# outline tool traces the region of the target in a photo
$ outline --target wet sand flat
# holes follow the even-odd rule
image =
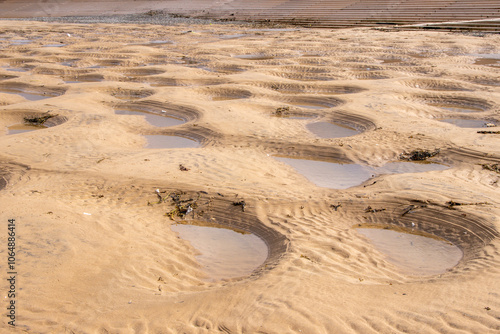
[[[360,28],[338,30],[294,28],[279,29],[246,25],[214,24],[180,24],[173,26],[126,24],[84,24],[0,21],[0,220],[16,219],[18,274],[17,317],[15,332],[58,333],[491,333],[500,331],[500,175],[497,168],[500,161],[500,67],[478,62],[478,58],[495,58],[500,52],[500,35]],[[215,223],[259,238],[267,248],[267,260],[245,259],[257,268],[207,280],[203,248],[174,230],[178,221],[188,225],[190,220],[209,225]],[[392,246],[388,237],[380,248],[356,229],[365,226],[430,235],[449,244],[460,255],[433,272],[407,271],[401,263],[394,264],[383,250],[413,246],[414,238]],[[319,162],[331,173],[327,161],[344,166],[364,166],[363,179],[338,188],[318,185],[304,173],[276,157]],[[345,136],[317,135],[310,130],[312,123],[338,124],[356,130]],[[9,134],[9,127],[37,119],[47,119],[39,130]],[[197,145],[163,145],[148,148],[148,138],[183,138]],[[489,128],[463,127],[441,121],[446,119],[491,122]],[[397,169],[390,166],[408,166],[425,153],[432,154],[417,168]],[[215,242],[233,262],[222,236]],[[9,290],[2,270],[1,292]],[[0,249],[1,261],[7,260],[7,248]],[[425,241],[417,246],[433,253]],[[448,247],[438,248],[446,259]],[[408,253],[420,255],[417,247]]]

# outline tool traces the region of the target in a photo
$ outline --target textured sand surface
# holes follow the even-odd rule
[[[364,28],[333,31],[309,29],[258,29],[224,25],[181,26],[52,24],[35,22],[0,21],[0,222],[16,218],[18,271],[17,326],[12,332],[49,333],[495,333],[500,332],[499,173],[482,167],[500,163],[500,134],[484,134],[477,131],[500,131],[500,110],[500,36],[431,32],[383,31]],[[269,245],[269,259],[250,276],[211,283],[196,260],[197,251],[169,228],[174,222],[164,215],[174,207],[170,200],[158,204],[157,189],[165,195],[174,191],[186,198],[199,198],[198,218],[250,231],[261,237]],[[456,244],[464,253],[461,263],[440,275],[409,276],[392,263],[353,227],[360,225],[402,227],[430,233]],[[340,190],[320,187],[274,156],[298,157],[379,167],[398,160],[401,153],[417,149],[441,152],[430,160],[451,167],[440,171],[378,175],[356,186]],[[147,149],[145,134],[186,136],[202,143],[199,148]],[[315,136],[306,125],[318,121],[338,122],[360,130],[356,136],[332,139]],[[185,123],[169,127],[154,127],[143,116],[114,114],[121,109],[138,110],[185,119]],[[23,122],[23,118],[43,115],[58,115],[47,121],[47,129],[11,135],[6,127]],[[498,125],[490,128],[461,128],[439,120],[447,118],[477,119]],[[2,297],[7,289],[5,281],[7,249],[1,246]],[[275,117],[276,108],[284,108],[290,117]],[[45,99],[28,100],[18,92],[30,93]],[[7,227],[0,231],[1,245],[6,245]],[[245,211],[232,202],[245,200]],[[6,317],[2,316],[2,328],[7,329]]]

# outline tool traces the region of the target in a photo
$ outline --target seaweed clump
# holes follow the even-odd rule
[[[281,117],[287,116],[289,114],[290,108],[287,106],[283,107],[278,107],[273,113],[274,116]]]
[[[175,217],[181,218],[185,218],[189,213],[193,212],[194,217],[194,209],[198,208],[198,200],[200,196],[199,193],[197,199],[190,198],[183,200],[181,197],[182,194],[178,194],[174,192],[168,195],[164,200],[166,200],[169,196],[174,203],[174,208],[170,211],[165,214],[170,217],[171,221],[175,219]]]
[[[415,161],[423,161],[427,160],[427,159],[435,156],[440,153],[440,149],[436,149],[436,150],[432,152],[428,150],[415,150],[409,153],[405,152],[401,154],[400,155],[400,160]]]
[[[242,201],[234,202],[233,201],[233,206],[241,206],[243,212],[245,211],[246,203],[243,199]]]
[[[482,164],[482,168],[486,170],[492,171],[498,173],[500,173],[500,169],[499,164]]]
[[[24,117],[24,121],[26,124],[35,125],[43,125],[48,119],[58,116],[56,115],[43,115],[45,116],[35,117]]]

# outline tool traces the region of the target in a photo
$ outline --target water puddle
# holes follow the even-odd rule
[[[69,60],[67,61],[61,62],[59,63],[63,66],[70,67],[75,67],[75,62],[78,60]]]
[[[65,83],[72,83],[91,82],[100,82],[104,81],[104,76],[103,76],[99,74],[87,74],[85,75],[69,77],[66,77]]]
[[[499,67],[500,65],[500,54],[482,54],[480,55],[475,55],[479,57],[475,60],[475,61],[474,65],[482,65],[486,66]]]
[[[29,70],[30,69],[22,68],[16,68],[10,67],[6,69],[7,71],[18,72],[28,72]]]
[[[119,115],[131,115],[144,116],[147,122],[154,126],[159,127],[167,127],[179,125],[185,123],[185,120],[165,114],[166,115],[161,115],[154,113],[144,111],[122,110],[115,110],[115,113]]]
[[[472,120],[453,118],[449,118],[451,119],[445,119],[439,120],[442,122],[449,123],[461,128],[481,128],[486,127],[486,124],[490,123],[483,120]]]
[[[21,96],[27,100],[32,101],[37,101],[54,97],[56,95],[47,94],[42,92],[36,93],[29,93],[25,92],[21,89],[18,89],[11,88],[7,89],[2,89],[0,92],[9,94],[13,94]]]
[[[357,232],[368,238],[375,247],[386,256],[386,260],[397,266],[403,272],[407,274],[420,276],[441,274],[457,265],[463,256],[463,252],[458,247],[443,239],[427,233],[399,228],[397,230],[386,228],[356,228]]]
[[[151,42],[150,40],[148,44],[145,45],[151,44],[149,45],[159,45],[170,44],[174,44],[174,42],[169,40],[152,40]]]
[[[268,255],[268,248],[264,241],[255,235],[241,230],[233,230],[217,224],[206,224],[200,223],[200,225],[177,224],[171,226],[172,231],[179,233],[180,238],[188,241],[200,254],[195,257],[208,277],[207,281],[215,281],[240,277],[247,276],[264,263]]]
[[[0,73],[0,80],[6,80],[10,79],[17,78],[17,76],[9,75],[1,75]]]
[[[59,43],[55,44],[51,44],[43,45],[43,47],[62,47],[66,46],[66,44],[62,44]]]
[[[241,34],[224,35],[219,36],[220,39],[228,40],[231,39],[236,39],[241,38],[249,35],[245,34],[241,33]]]
[[[465,106],[461,104],[447,103],[431,103],[429,105],[443,109],[448,111],[460,113],[466,113],[481,112],[485,110],[483,108],[477,107]]]
[[[275,59],[275,57],[273,56],[268,56],[261,54],[247,54],[243,55],[237,55],[233,57],[246,60],[266,60]]]
[[[7,127],[7,134],[10,135],[28,132],[47,128],[46,126],[40,125],[34,125],[20,124],[17,124]]]
[[[13,40],[11,41],[11,45],[25,45],[30,43],[34,41],[27,39],[21,39],[19,40]]]
[[[361,132],[354,128],[344,125],[337,124],[328,122],[314,122],[316,123],[311,123],[306,126],[308,130],[317,136],[321,138],[337,138],[353,136]]]
[[[317,110],[322,109],[329,108],[329,106],[319,104],[309,103],[305,103],[302,102],[298,103],[289,103],[297,107],[309,109],[315,109]]]
[[[391,162],[379,167],[373,167],[357,164],[352,164],[336,162],[332,162],[285,157],[279,157],[275,156],[274,158],[289,165],[295,169],[309,180],[319,186],[334,189],[345,189],[359,185],[373,177],[384,174],[392,174],[417,173],[443,170],[449,168],[448,166],[432,163],[400,162]]]
[[[156,149],[160,149],[187,148],[196,148],[200,146],[199,142],[193,139],[186,137],[179,136],[157,135],[145,135],[147,142],[146,148]]]

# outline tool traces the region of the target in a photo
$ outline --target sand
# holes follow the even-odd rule
[[[16,219],[17,268],[16,327],[11,329],[2,315],[2,331],[40,333],[492,333],[500,331],[499,175],[492,166],[500,162],[500,135],[477,131],[500,131],[500,65],[493,60],[477,63],[478,59],[499,59],[500,35],[359,28],[340,30],[254,28],[234,25],[188,25],[166,26],[115,24],[82,24],[0,21],[0,195],[2,296],[7,295],[7,220]],[[165,196],[173,192],[200,200],[199,219],[242,229],[260,236],[270,248],[267,261],[249,276],[210,282],[196,258],[198,251],[169,228],[175,222],[165,215],[174,207],[170,199],[158,204],[157,189]],[[458,265],[437,275],[409,275],[393,264],[354,227],[367,225],[419,230],[450,241],[464,252]],[[450,168],[422,173],[381,174],[347,189],[322,188],[274,156],[300,157],[377,167],[399,160],[400,153],[418,150],[441,151],[430,160]],[[343,138],[320,138],[306,129],[309,122],[337,122],[357,128],[361,133]],[[199,148],[147,149],[146,135],[181,135],[201,142]],[[114,114],[117,109],[142,110],[183,118],[186,122],[170,127],[154,127],[143,116]],[[47,128],[9,136],[6,127],[48,113],[57,116],[47,120]],[[484,120],[498,126],[487,128],[462,128],[439,120],[448,118]],[[29,100],[15,92],[30,93],[46,99]],[[275,117],[276,108],[284,108],[290,117]],[[245,210],[232,203],[245,200]]]

